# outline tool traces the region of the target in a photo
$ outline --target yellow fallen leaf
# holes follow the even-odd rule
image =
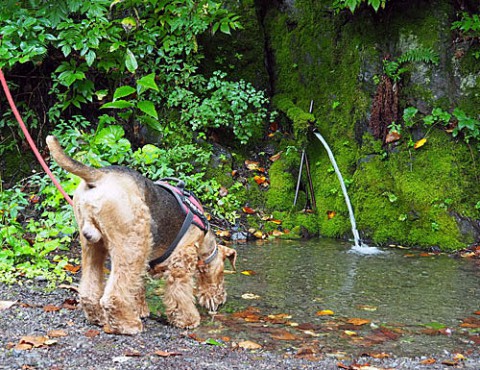
[[[274,219],[270,219],[267,221],[274,223],[278,225],[282,224],[282,221],[280,220]]]
[[[414,149],[417,149],[423,146],[427,141],[427,139],[425,138],[423,138],[419,140],[414,144]]]
[[[467,360],[466,359],[466,358],[463,354],[459,353],[456,353],[454,356],[454,360],[461,361]]]
[[[247,276],[251,276],[256,274],[256,272],[252,270],[245,270],[240,273]]]
[[[327,309],[325,310],[321,310],[316,313],[316,315],[321,316],[329,316],[334,315],[334,312],[331,310]]]
[[[241,296],[244,299],[251,300],[260,299],[260,296],[252,293],[246,293]]]
[[[368,305],[357,305],[357,308],[365,311],[373,312],[377,310],[377,307],[376,306]]]
[[[344,333],[349,336],[356,336],[357,334],[355,331],[345,330]]]

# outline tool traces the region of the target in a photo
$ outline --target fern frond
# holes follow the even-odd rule
[[[439,57],[437,53],[433,49],[429,48],[416,48],[408,51],[403,54],[398,58],[397,62],[400,64],[408,62],[418,62],[431,63],[437,65],[439,61]]]

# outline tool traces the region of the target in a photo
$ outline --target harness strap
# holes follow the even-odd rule
[[[161,263],[165,261],[170,256],[177,246],[181,239],[185,234],[192,223],[193,219],[193,213],[189,212],[186,216],[181,228],[173,242],[171,244],[163,255],[149,262],[149,266],[153,269],[156,265]]]

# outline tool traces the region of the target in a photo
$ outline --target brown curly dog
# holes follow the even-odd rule
[[[171,191],[145,178],[135,171],[125,167],[113,166],[98,169],[87,166],[66,155],[55,137],[49,135],[47,142],[52,157],[65,170],[83,179],[74,194],[74,212],[79,229],[82,248],[82,275],[79,289],[80,301],[89,322],[104,326],[107,332],[123,334],[137,334],[143,330],[141,318],[150,315],[146,302],[144,278],[147,272],[154,276],[163,276],[166,281],[164,300],[167,318],[172,325],[182,328],[193,328],[200,324],[200,315],[195,305],[196,295],[199,304],[214,312],[227,299],[224,283],[224,260],[228,257],[235,269],[236,251],[216,243],[214,234],[208,230],[203,230],[194,223],[184,226],[185,212]],[[105,278],[104,266],[107,255],[111,261],[111,270],[107,282]],[[177,235],[182,228],[186,231],[175,247],[171,244],[178,239]]]

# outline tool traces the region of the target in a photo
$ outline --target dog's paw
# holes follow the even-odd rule
[[[197,296],[198,302],[201,306],[206,308],[210,313],[214,313],[218,310],[219,306],[220,306],[226,302],[227,295],[226,295],[225,291],[221,290],[216,292],[208,291],[202,291],[198,292]]]
[[[104,333],[111,334],[134,335],[141,333],[143,330],[143,325],[139,319],[138,322],[136,321],[132,323],[125,324],[125,323],[121,324],[117,323],[112,323],[112,325],[108,324],[108,323],[103,326]]]
[[[200,323],[200,316],[198,312],[187,314],[181,314],[178,312],[171,313],[167,313],[167,317],[170,324],[176,327],[184,329],[192,329],[198,327]]]

